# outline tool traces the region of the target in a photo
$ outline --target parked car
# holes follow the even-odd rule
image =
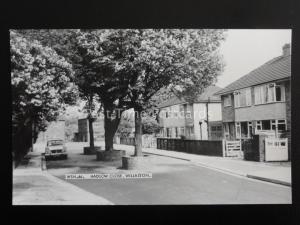
[[[46,160],[53,157],[57,157],[65,159],[67,159],[67,149],[63,140],[61,139],[51,139],[53,140],[48,140],[46,145],[45,152],[45,158]]]

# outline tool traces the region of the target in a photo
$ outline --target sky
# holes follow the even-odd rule
[[[227,30],[227,31],[227,35],[226,39],[222,44],[220,48],[220,52],[223,56],[225,64],[225,68],[223,73],[218,77],[218,82],[215,84],[220,87],[224,87],[250,72],[263,64],[273,58],[282,55],[282,46],[286,43],[291,43],[291,29],[231,29]]]

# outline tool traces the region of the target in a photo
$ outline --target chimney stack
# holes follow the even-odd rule
[[[291,55],[291,48],[290,44],[286,44],[282,47],[283,55],[283,56],[287,56]]]

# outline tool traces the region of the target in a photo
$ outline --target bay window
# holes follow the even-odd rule
[[[286,120],[263,120],[261,121],[256,121],[256,131],[275,131],[275,134],[281,133],[285,131],[286,131]]]
[[[284,93],[285,92],[284,85],[280,85],[273,83],[269,84],[267,84],[254,87],[255,104],[262,104],[269,103],[273,102],[284,101],[285,98]]]

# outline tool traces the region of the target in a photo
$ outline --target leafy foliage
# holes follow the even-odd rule
[[[159,133],[160,129],[160,127],[157,121],[154,117],[148,116],[147,117],[143,117],[142,122],[142,128],[143,134],[155,134]]]
[[[12,116],[13,136],[19,134],[23,128],[34,122],[36,131],[44,130],[46,126],[46,121],[51,121],[55,120],[59,113],[65,109],[66,105],[75,103],[76,97],[76,88],[71,81],[73,74],[72,69],[72,65],[66,61],[63,57],[58,55],[52,48],[43,46],[37,41],[28,40],[16,31],[11,30],[10,35],[11,70],[12,104]]]

